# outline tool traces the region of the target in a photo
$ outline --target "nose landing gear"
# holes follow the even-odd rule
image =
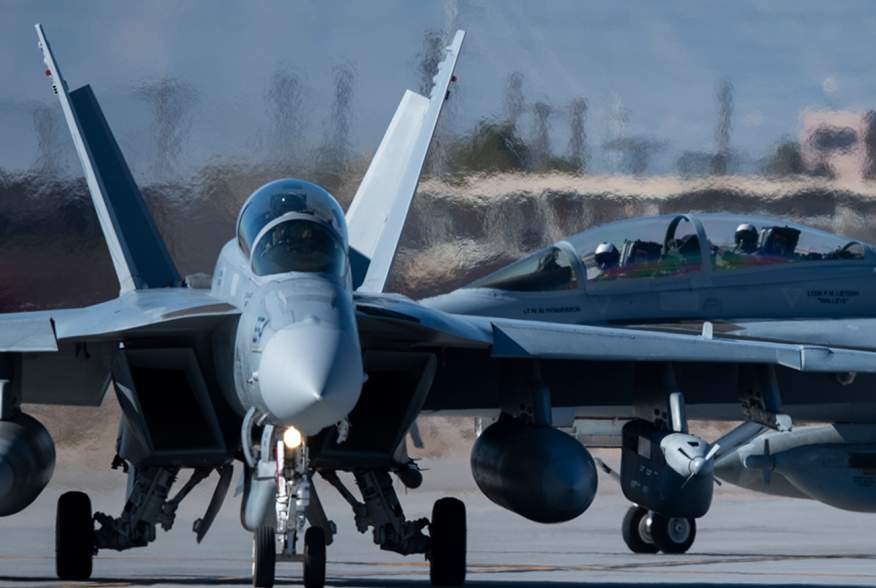
[[[622,535],[626,544],[633,553],[652,553],[662,552],[668,554],[679,554],[687,552],[694,542],[696,535],[696,519],[684,517],[669,517],[656,513],[651,512],[640,506],[631,506],[624,518],[622,526]]]
[[[634,553],[656,553],[660,550],[655,543],[651,534],[649,515],[648,509],[638,506],[631,506],[628,510],[623,520],[622,527],[622,536],[624,541],[630,550]]]
[[[294,561],[303,563],[303,584],[305,588],[323,588],[325,584],[326,570],[326,536],[323,528],[310,526],[304,534],[304,548],[302,554],[294,553],[294,547],[290,550],[285,546],[290,545],[286,537],[278,535],[274,528],[266,526],[260,528],[253,534],[253,553],[252,566],[253,586],[257,588],[269,588],[274,585],[276,561]]]
[[[679,554],[687,552],[694,542],[696,535],[696,524],[695,519],[683,517],[667,517],[653,512],[651,516],[651,534],[657,547],[665,554]]]
[[[252,568],[253,586],[257,588],[269,588],[274,586],[276,558],[276,534],[273,527],[264,526],[257,529],[253,535]]]
[[[277,561],[288,561],[303,562],[304,588],[323,588],[325,584],[326,558],[326,547],[330,540],[330,534],[334,534],[334,525],[326,519],[320,503],[311,485],[309,456],[306,444],[293,448],[287,460],[287,447],[283,440],[277,440],[274,447],[274,455],[276,462],[276,485],[275,504],[276,526],[260,526],[253,535],[253,557],[252,562],[253,584],[256,588],[271,588],[274,584]],[[299,553],[297,547],[298,539],[303,533],[304,542],[303,552]],[[304,531],[308,521],[312,524]]]

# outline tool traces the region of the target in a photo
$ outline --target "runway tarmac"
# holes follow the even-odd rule
[[[428,516],[434,499],[452,494],[466,501],[469,518],[469,585],[498,587],[631,585],[718,584],[725,586],[757,584],[827,586],[850,585],[876,585],[876,515],[862,515],[838,511],[812,502],[766,498],[737,491],[719,490],[711,513],[700,521],[697,541],[689,554],[678,556],[629,554],[621,539],[619,525],[628,503],[608,478],[601,478],[600,494],[589,511],[572,522],[549,526],[537,525],[495,506],[472,489],[464,458],[430,463],[423,489],[399,494],[409,518]],[[212,488],[206,486],[193,493],[181,507],[174,530],[160,533],[152,547],[124,552],[102,552],[95,560],[93,586],[197,586],[250,584],[250,539],[237,522],[239,502],[230,496],[216,524],[202,544],[196,545],[190,523],[202,514]],[[117,514],[121,506],[124,476],[118,473],[61,470],[48,490],[26,512],[0,521],[0,586],[56,586],[53,557],[54,504],[59,494],[75,483],[93,493],[94,508]],[[330,488],[319,486],[323,500],[340,533],[329,548],[328,585],[341,587],[428,586],[428,566],[421,556],[403,557],[380,551],[367,536],[356,532],[349,508]],[[300,584],[300,563],[282,563],[278,565],[278,585]]]

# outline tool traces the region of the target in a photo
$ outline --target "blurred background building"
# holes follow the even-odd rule
[[[802,126],[800,138],[802,162],[805,170],[814,175],[832,178],[842,182],[862,182],[873,177],[873,162],[876,157],[876,113],[870,112],[830,111],[804,111],[801,116]]]

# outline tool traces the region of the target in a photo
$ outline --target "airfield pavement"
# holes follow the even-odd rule
[[[718,491],[712,511],[701,521],[697,540],[690,553],[678,556],[630,554],[622,541],[619,526],[627,505],[616,484],[604,476],[600,480],[600,492],[590,510],[572,522],[550,526],[537,525],[499,508],[480,495],[472,483],[464,456],[426,461],[426,482],[421,490],[399,493],[409,518],[428,516],[434,499],[447,494],[463,498],[468,506],[469,542],[468,585],[491,587],[638,585],[710,584],[727,586],[748,584],[829,586],[848,585],[876,585],[876,516],[841,512],[813,502],[767,498],[725,487]],[[250,584],[250,538],[238,524],[239,500],[230,495],[214,527],[200,546],[196,544],[190,526],[205,506],[213,487],[206,485],[192,493],[180,509],[174,530],[160,533],[152,547],[124,552],[102,552],[95,560],[93,586],[197,586]],[[124,487],[121,473],[59,464],[51,486],[28,510],[0,522],[0,586],[64,586],[54,576],[53,549],[54,503],[61,492],[75,486],[90,492],[95,508],[118,514]],[[329,548],[328,585],[347,587],[428,587],[428,568],[422,556],[403,557],[378,550],[369,536],[356,532],[349,509],[331,488],[320,485],[321,496],[340,533]],[[300,563],[279,563],[277,585],[295,585],[301,582]]]

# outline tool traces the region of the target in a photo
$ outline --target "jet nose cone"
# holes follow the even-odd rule
[[[259,388],[265,407],[275,423],[294,426],[307,434],[312,434],[346,417],[357,402],[363,381],[363,370],[358,342],[355,335],[332,326],[311,323],[298,324],[274,333],[265,345],[258,372]]]

